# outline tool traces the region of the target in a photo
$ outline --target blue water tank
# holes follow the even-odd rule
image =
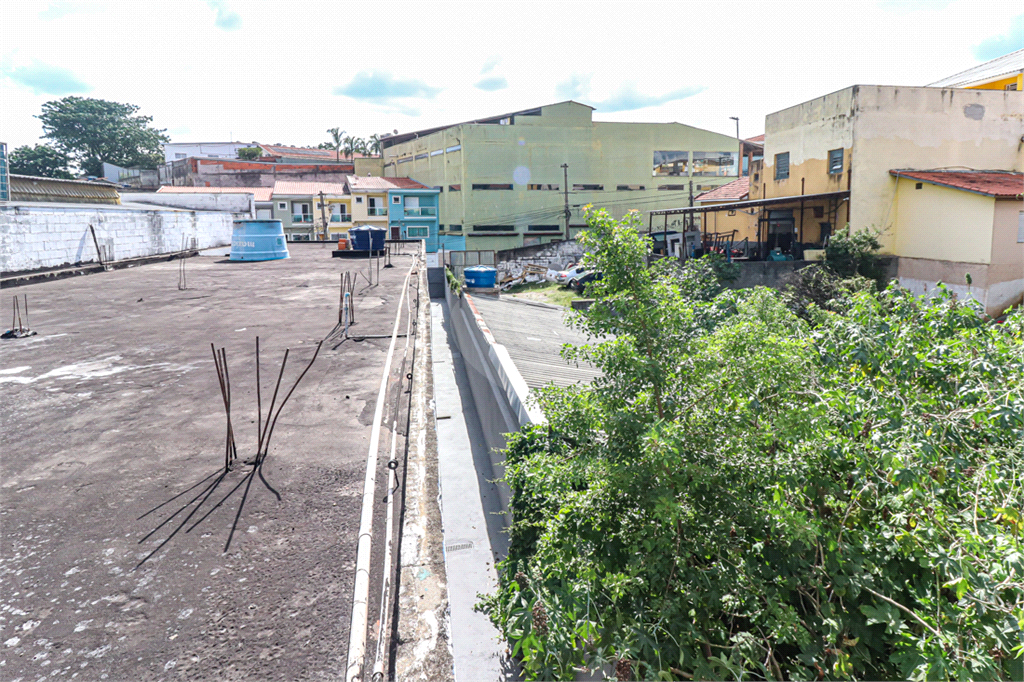
[[[282,222],[278,220],[269,220],[249,219],[235,221],[232,238],[230,260],[235,261],[262,261],[289,258]]]
[[[384,248],[385,239],[387,231],[383,228],[369,225],[364,225],[349,229],[349,233],[352,243],[352,250],[371,250],[378,251]]]
[[[472,288],[493,288],[495,285],[497,272],[495,268],[489,266],[479,265],[464,269],[464,274],[466,286]]]

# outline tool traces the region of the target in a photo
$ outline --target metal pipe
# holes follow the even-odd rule
[[[346,682],[361,680],[365,656],[367,629],[373,511],[376,472],[381,423],[392,361],[409,280],[416,263],[415,259],[405,278],[379,389],[369,446],[360,521],[352,615],[350,627],[347,667],[345,678]]]
[[[272,413],[283,374],[290,350],[286,349],[270,405],[268,412],[268,419],[264,426],[264,434],[262,440],[265,444],[267,440],[267,433],[270,423],[269,415]],[[258,452],[255,461],[255,465],[259,465],[264,455],[264,452]]]

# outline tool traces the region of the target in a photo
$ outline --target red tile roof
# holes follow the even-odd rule
[[[744,141],[759,144],[763,145],[765,140],[765,134],[760,135],[745,139],[747,140]]]
[[[411,178],[400,178],[397,177],[393,178],[387,178],[388,181],[398,189],[431,189],[431,188]]]
[[[749,177],[743,177],[736,180],[709,191],[703,193],[695,197],[694,201],[703,203],[706,202],[726,202],[739,201],[745,199],[749,193]]]
[[[999,198],[1021,198],[1024,193],[1024,173],[1004,171],[947,171],[943,170],[917,171],[892,169],[890,175],[907,178],[931,184]]]
[[[217,187],[173,186],[161,186],[156,193],[183,193],[218,194],[254,194],[255,201],[260,202],[269,202],[272,198],[273,188],[267,187]]]
[[[348,187],[343,183],[313,182],[289,181],[276,181],[272,192],[276,196],[314,196],[322,192],[326,195],[333,196],[349,195]]]
[[[282,145],[261,144],[259,146],[273,156],[294,157],[304,157],[322,159],[326,161],[330,161],[339,160],[343,162],[355,158],[372,158],[356,152],[352,157],[346,157],[344,149],[342,149],[339,155],[334,149],[328,149],[297,147]]]

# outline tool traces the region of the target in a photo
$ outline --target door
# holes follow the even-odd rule
[[[396,225],[392,225],[390,229],[391,231],[390,240],[397,240],[401,239],[400,227]]]
[[[268,220],[273,218],[271,209],[258,209],[256,213],[256,218],[262,220]]]

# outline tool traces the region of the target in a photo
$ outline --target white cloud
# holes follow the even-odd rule
[[[918,2],[857,3],[824,1],[809,7],[805,2],[738,3],[720,11],[712,5],[682,2],[593,3],[582,13],[578,3],[520,2],[508,13],[462,4],[445,9],[425,2],[348,3],[341,13],[333,2],[309,0],[289,3],[187,0],[171,3],[98,2],[5,3],[5,24],[19,29],[6,32],[0,51],[0,65],[9,69],[37,63],[89,85],[89,96],[136,104],[174,137],[186,141],[237,139],[314,145],[326,139],[325,129],[338,125],[358,137],[395,129],[407,131],[556,102],[572,91],[585,94],[589,103],[621,110],[594,112],[597,120],[676,121],[733,135],[731,116],[740,116],[743,136],[762,133],[765,114],[856,83],[922,85],[979,63],[974,48],[997,35],[1020,10],[1017,0],[953,1],[943,6]],[[36,116],[42,103],[55,97],[11,78],[0,78],[0,133],[11,146],[34,143],[42,132]],[[421,83],[420,97],[348,97],[331,94],[352,84],[359,74],[389,74],[391,83]],[[379,31],[381,17],[394,17],[386,36]],[[358,41],[355,48],[341,47],[335,37]]]

